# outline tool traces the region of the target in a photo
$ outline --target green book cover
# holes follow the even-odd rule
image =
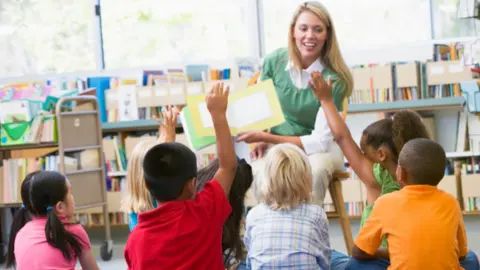
[[[196,151],[200,150],[216,143],[216,137],[212,136],[202,137],[196,135],[194,129],[190,111],[188,106],[183,108],[180,114],[180,117],[184,132],[185,136],[190,147]]]

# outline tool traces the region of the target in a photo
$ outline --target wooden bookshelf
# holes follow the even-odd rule
[[[424,111],[450,109],[462,109],[465,103],[465,99],[462,97],[446,97],[444,98],[430,98],[414,100],[407,100],[387,102],[383,102],[363,104],[348,104],[348,113],[355,114],[363,113],[388,112],[392,112],[407,109],[419,111]]]
[[[157,130],[158,128],[158,123],[154,120],[136,120],[132,121],[109,122],[102,123],[102,130],[104,133],[107,132],[117,132],[140,131],[150,131]],[[181,123],[179,118],[177,127],[181,127]]]
[[[12,151],[21,150],[32,149],[47,148],[51,148],[58,147],[58,143],[51,142],[53,143],[49,143],[29,144],[25,144],[6,146],[0,146],[0,151]]]

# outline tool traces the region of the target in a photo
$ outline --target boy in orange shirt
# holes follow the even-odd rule
[[[397,175],[398,182],[403,188],[399,191],[381,196],[377,201],[370,216],[358,235],[352,252],[354,260],[350,261],[346,269],[409,269],[479,269],[478,260],[473,252],[468,253],[466,234],[461,210],[456,200],[453,196],[438,189],[437,186],[444,176],[446,156],[442,147],[435,142],[427,139],[414,139],[405,144],[399,156]],[[381,242],[383,236],[387,236],[389,261],[385,260],[372,260]],[[468,260],[465,259],[468,254]]]

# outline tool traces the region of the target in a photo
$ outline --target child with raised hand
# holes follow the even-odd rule
[[[206,98],[207,107],[211,115],[217,141],[217,153],[219,161],[219,167],[212,181],[208,182],[202,191],[196,193],[197,162],[195,153],[186,146],[176,142],[158,144],[149,150],[145,156],[143,165],[146,187],[158,204],[156,209],[141,213],[138,215],[139,222],[136,228],[131,232],[126,245],[124,254],[129,269],[202,269],[223,270],[222,251],[222,226],[231,212],[231,208],[227,199],[235,174],[237,163],[231,134],[226,115],[229,88],[224,89],[223,83],[216,83],[212,88]]]
[[[360,180],[365,184],[367,193],[367,201],[362,216],[360,225],[363,226],[370,214],[375,202],[380,196],[400,189],[395,177],[395,173],[398,159],[398,154],[405,143],[412,139],[419,138],[429,138],[428,133],[419,115],[411,111],[401,111],[394,114],[393,118],[389,118],[383,119],[369,125],[363,132],[359,148],[356,144],[346,124],[340,116],[332,100],[332,91],[330,77],[326,82],[320,72],[312,72],[311,77],[310,85],[321,105],[326,115],[327,121],[336,142],[342,150],[351,167]],[[379,249],[378,257],[388,257],[388,252],[384,249]],[[381,246],[386,249],[387,243],[385,238]]]
[[[24,206],[32,216],[32,220],[28,222],[28,218],[20,214],[16,216],[12,228],[6,266],[15,264],[17,269],[74,269],[78,259],[83,270],[99,269],[91,250],[91,245],[87,234],[80,224],[67,222],[72,218],[74,209],[74,200],[69,182],[65,176],[55,171],[39,171],[30,176],[22,183],[21,192]],[[25,209],[20,213],[26,214]]]
[[[324,210],[319,206],[312,203],[312,174],[308,157],[300,148],[292,144],[278,144],[269,150],[265,158],[265,169],[264,176],[259,183],[259,204],[250,210],[246,218],[246,227],[244,242],[248,252],[245,265],[241,265],[236,269],[330,269],[331,250],[329,242],[328,221]]]
[[[141,141],[137,144],[136,144],[128,161],[127,172],[127,193],[125,198],[122,202],[122,210],[129,214],[129,227],[131,232],[138,223],[138,213],[139,213],[151,210],[157,207],[156,202],[149,193],[145,185],[144,175],[142,166],[145,154],[150,148],[159,143],[174,142],[176,137],[176,130],[178,111],[177,107],[167,106],[163,112],[163,120],[158,118],[154,119],[159,123],[159,136],[157,142],[154,142],[150,140]]]
[[[228,198],[232,211],[226,220],[223,226],[222,246],[223,256],[223,260],[225,268],[229,268],[245,259],[245,254],[243,242],[241,238],[242,219],[243,219],[245,209],[244,202],[247,190],[251,187],[253,180],[252,167],[243,159],[237,160],[237,167],[231,189]],[[197,177],[197,192],[201,191],[209,181],[213,180],[215,175],[219,168],[219,159],[214,159],[208,166],[199,170]]]
[[[455,197],[437,188],[438,184],[444,176],[446,160],[446,156],[442,147],[437,143],[428,139],[416,139],[408,141],[400,152],[398,166],[396,172],[397,180],[403,188],[399,191],[381,196],[377,201],[369,217],[357,237],[352,253],[355,260],[349,262],[347,269],[419,269],[479,269],[478,257],[472,252],[468,252],[466,234],[461,210]],[[385,235],[388,242],[390,258],[390,262],[386,260],[374,260],[376,251]]]

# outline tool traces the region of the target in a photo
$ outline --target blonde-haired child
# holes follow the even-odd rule
[[[318,205],[311,203],[312,197],[312,171],[307,156],[298,146],[291,144],[278,144],[269,150],[265,158],[265,173],[259,184],[258,198],[259,204],[250,210],[246,219],[246,228],[244,240],[248,252],[246,262],[246,269],[280,268],[293,269],[329,269],[331,253],[328,230],[328,222],[324,210]]]
[[[122,203],[122,210],[127,213],[129,213],[129,227],[131,232],[136,225],[139,222],[137,217],[139,213],[151,210],[157,207],[156,202],[151,196],[146,187],[144,177],[143,167],[142,167],[144,158],[148,150],[158,143],[171,142],[175,141],[176,134],[175,129],[177,124],[178,108],[167,106],[166,110],[162,111],[163,119],[155,118],[159,124],[159,139],[155,142],[150,140],[140,141],[134,148],[128,162],[127,171],[127,194]]]

